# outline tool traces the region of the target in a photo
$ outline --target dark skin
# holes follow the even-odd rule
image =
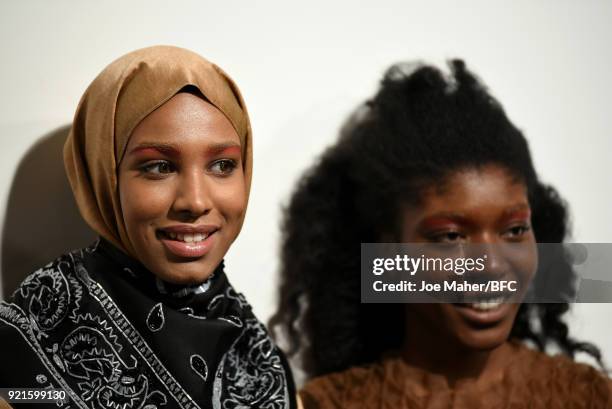
[[[535,237],[531,228],[531,218],[526,186],[514,178],[504,169],[495,165],[488,165],[477,169],[470,168],[455,172],[448,177],[444,184],[430,187],[424,190],[419,205],[405,207],[402,214],[401,241],[407,243],[424,242],[461,243],[478,244],[487,248],[488,259],[485,272],[500,279],[518,279],[527,284],[533,275],[537,265],[537,251]],[[501,376],[503,368],[513,359],[514,349],[508,340],[520,303],[502,303],[493,310],[485,312],[470,308],[470,304],[406,304],[406,335],[402,353],[408,363],[432,373],[443,375],[450,386],[467,379],[492,381]],[[511,257],[499,250],[506,243],[521,244],[521,257]]]
[[[128,235],[141,262],[158,277],[168,282],[180,284],[190,284],[201,283],[209,277],[226,253],[239,232],[246,208],[246,188],[241,155],[240,138],[224,114],[201,97],[181,91],[142,120],[133,131],[128,143],[125,156],[120,163],[118,175],[122,211]],[[178,226],[192,229],[206,225],[215,230],[205,244],[208,250],[202,255],[175,254],[166,247],[163,232],[165,228]],[[194,240],[184,246],[196,245]],[[204,242],[200,234],[199,242]]]

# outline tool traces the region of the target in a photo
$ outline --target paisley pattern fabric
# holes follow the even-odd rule
[[[293,381],[285,358],[269,337],[263,325],[255,318],[247,301],[229,285],[221,264],[206,282],[194,288],[174,288],[159,282],[143,267],[106,242],[102,241],[88,248],[65,255],[30,275],[14,293],[11,302],[0,302],[0,383],[3,387],[60,388],[66,391],[67,399],[56,406],[62,408],[154,409],[159,408],[210,408],[227,409],[250,408],[284,409],[296,407]]]

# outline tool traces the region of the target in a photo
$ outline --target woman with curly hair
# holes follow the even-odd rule
[[[568,303],[410,304],[368,304],[360,302],[360,243],[391,242],[418,243],[519,243],[535,249],[537,243],[561,243],[568,235],[567,206],[554,189],[538,180],[524,135],[509,121],[501,106],[460,60],[452,61],[450,77],[431,66],[393,66],[387,73],[378,92],[348,120],[337,143],[325,152],[319,162],[304,175],[287,208],[283,228],[280,304],[270,323],[289,343],[289,354],[300,356],[308,381],[300,393],[305,408],[562,408],[612,408],[612,386],[603,372],[572,360],[577,352],[589,353],[603,368],[601,353],[594,345],[570,338],[563,316],[569,309]],[[575,294],[573,269],[566,263],[556,274],[557,285],[570,300]],[[545,352],[554,346],[563,353],[552,357]]]

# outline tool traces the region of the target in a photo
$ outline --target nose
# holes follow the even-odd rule
[[[513,250],[511,246],[509,248],[508,244],[501,240],[494,234],[483,234],[479,239],[474,241],[472,252],[475,257],[485,257],[484,263],[485,267],[482,273],[486,275],[489,279],[498,278],[506,275],[511,269],[511,262],[510,258],[513,257]]]
[[[203,215],[209,213],[212,207],[212,201],[206,175],[201,170],[196,170],[180,175],[175,197],[172,208],[173,212],[178,215],[182,219],[186,221],[192,221]]]
[[[483,252],[486,257],[485,270],[489,276],[500,277],[504,276],[509,272],[511,263],[508,258],[512,255],[504,248],[504,244],[500,243],[489,243],[485,245],[483,243]]]

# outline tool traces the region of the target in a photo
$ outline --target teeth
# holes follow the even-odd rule
[[[492,310],[497,308],[502,305],[506,298],[502,297],[497,298],[469,304],[470,307],[478,310],[485,311]]]
[[[204,240],[210,235],[208,234],[203,234],[199,233],[193,234],[182,234],[178,233],[168,232],[168,236],[172,239],[185,242],[188,243],[199,242]]]

